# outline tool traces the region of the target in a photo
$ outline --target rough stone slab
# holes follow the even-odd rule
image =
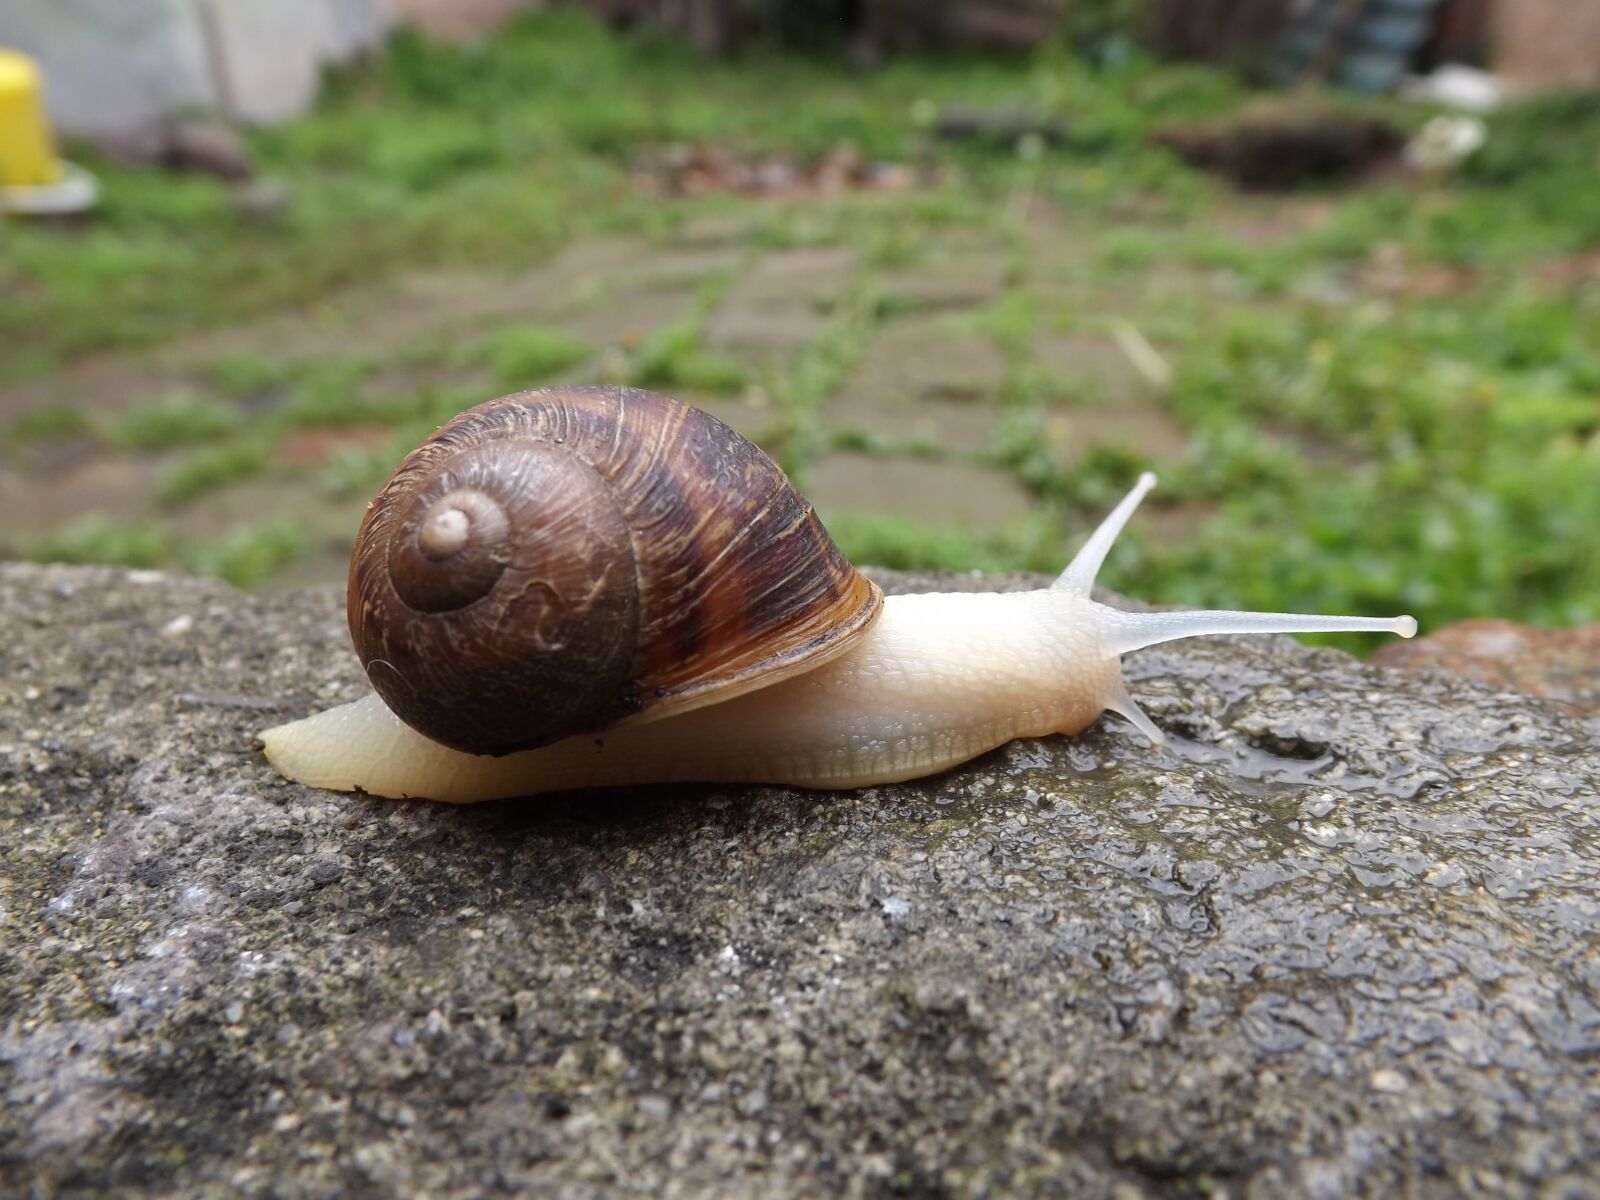
[[[1383,647],[1374,658],[1383,664],[1398,667],[1440,667],[1494,685],[1556,701],[1576,714],[1600,717],[1600,622],[1567,629],[1540,629],[1500,620],[1474,619],[1455,623],[1415,641]]]
[[[838,794],[683,786],[460,809],[321,794],[278,780],[257,755],[253,730],[362,692],[336,588],[255,596],[191,579],[110,570],[0,566],[0,1194],[148,1196],[977,1196],[1588,1196],[1600,1189],[1600,951],[1600,750],[1584,727],[1552,707],[1437,672],[1382,671],[1283,639],[1226,639],[1135,655],[1131,686],[1173,736],[1154,753],[1113,719],[1078,738],[1020,743],[936,779]],[[972,578],[897,577],[891,587],[978,586]]]

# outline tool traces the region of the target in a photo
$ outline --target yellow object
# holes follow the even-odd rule
[[[15,51],[0,49],[0,187],[28,187],[54,184],[61,178],[62,172],[42,105],[38,71],[31,59]]]

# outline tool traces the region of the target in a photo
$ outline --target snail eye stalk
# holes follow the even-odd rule
[[[1139,478],[1134,488],[1104,519],[1052,586],[1088,597],[1104,560],[1115,541],[1145,496],[1156,486],[1157,478],[1153,473],[1145,472]]]
[[[1417,621],[1409,615],[1386,618],[1213,610],[1137,613],[1098,607],[1103,651],[1112,658],[1168,641],[1197,636],[1257,633],[1386,632],[1410,639],[1417,631]],[[1087,600],[1106,556],[1142,500],[1156,484],[1156,477],[1148,472],[1141,475],[1134,487],[1103,520],[1052,587]],[[1139,707],[1119,677],[1115,691],[1104,707],[1125,716],[1140,732],[1159,746],[1162,733]]]
[[[1107,616],[1107,646],[1117,656],[1156,644],[1196,636],[1263,633],[1380,632],[1411,638],[1417,631],[1417,620],[1407,615],[1385,618],[1212,610],[1140,613],[1114,611]]]

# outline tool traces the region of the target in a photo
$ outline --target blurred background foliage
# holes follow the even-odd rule
[[[154,508],[21,528],[11,550],[31,557],[183,566],[251,584],[285,578],[320,547],[306,522],[273,514],[191,535],[175,517],[252,478],[356,506],[410,444],[461,406],[546,379],[613,379],[713,396],[756,395],[769,418],[767,444],[802,482],[833,452],[973,462],[1014,477],[1034,501],[1028,518],[981,530],[851,509],[824,513],[852,558],[902,567],[1058,569],[1072,538],[1147,466],[1157,465],[1176,534],[1138,525],[1107,568],[1111,586],[1155,602],[1419,615],[1426,627],[1477,614],[1555,625],[1600,619],[1600,186],[1600,93],[1557,94],[1508,106],[1486,117],[1487,143],[1454,174],[1423,179],[1394,169],[1264,202],[1186,164],[1154,135],[1170,125],[1226,118],[1258,102],[1253,89],[1223,68],[1160,61],[1141,48],[1132,0],[1079,4],[1062,34],[1023,58],[926,51],[859,69],[827,41],[829,6],[767,0],[772,25],[807,54],[758,40],[718,62],[648,28],[618,35],[578,10],[529,12],[481,43],[447,46],[402,29],[379,55],[334,74],[312,115],[247,135],[256,169],[291,198],[267,220],[241,207],[218,179],[120,163],[76,147],[103,180],[105,204],[92,221],[70,228],[10,222],[0,246],[0,387],[17,397],[87,358],[135,361],[172,340],[311,309],[345,288],[379,289],[409,273],[447,269],[510,278],[591,237],[624,237],[668,247],[697,221],[734,221],[743,263],[706,282],[690,314],[652,331],[619,362],[570,329],[509,319],[375,354],[356,349],[299,360],[259,349],[215,355],[184,389],[110,413],[93,396],[10,412],[6,453],[19,459],[70,439],[154,463]],[[901,317],[893,276],[974,238],[989,246],[1005,285],[963,324],[1003,360],[992,439],[976,445],[899,445],[823,415],[869,345]],[[1134,437],[1070,460],[1050,450],[1049,423],[1064,411],[1118,402],[1081,393],[1035,353],[1042,337],[1104,335],[1108,316],[1136,328],[1170,369],[1157,403],[1184,432],[1186,452],[1160,460]],[[856,269],[812,336],[782,361],[743,362],[704,343],[704,321],[750,263],[792,247],[844,247]],[[728,194],[665,196],[638,181],[640,147],[719,145],[808,163],[850,147],[864,159],[919,171],[917,186],[771,199]],[[1026,114],[1044,133],[940,140],[934,126],[951,109]],[[1424,106],[1322,95],[1328,109],[1377,114],[1408,134],[1435,113]],[[286,464],[283,447],[313,430],[361,429],[314,466]]]

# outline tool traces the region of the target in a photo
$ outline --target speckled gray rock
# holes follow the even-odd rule
[[[361,692],[334,591],[248,596],[211,582],[99,569],[0,567],[0,1087],[0,1193],[148,1195],[966,1196],[1022,1193],[1085,1197],[1594,1196],[1600,1189],[1600,759],[1592,729],[1549,707],[1438,673],[1383,672],[1280,638],[1177,644],[1133,657],[1133,690],[1174,737],[1156,754],[1109,720],[1080,738],[1019,743],[936,780],[825,796],[778,789],[670,788],[455,809],[316,793],[277,779],[256,754],[253,730]]]

